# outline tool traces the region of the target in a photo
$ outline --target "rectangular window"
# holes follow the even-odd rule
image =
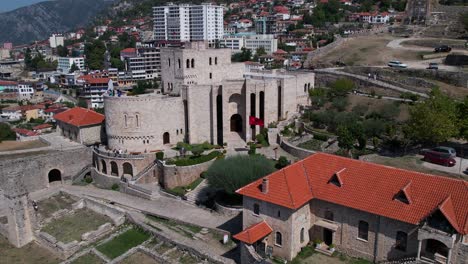
[[[369,226],[367,222],[363,221],[359,221],[358,232],[358,238],[363,240],[368,241],[368,230]]]
[[[209,76],[210,79],[212,79],[212,73],[210,73]]]

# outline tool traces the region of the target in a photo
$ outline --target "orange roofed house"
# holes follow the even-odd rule
[[[54,118],[57,123],[57,131],[63,136],[81,144],[90,145],[102,142],[105,134],[104,131],[104,122],[105,116],[92,110],[79,107],[76,107],[54,115]]]
[[[272,255],[291,260],[306,246],[313,241],[320,240],[319,252],[330,253],[330,244],[340,251],[353,256],[365,258],[375,262],[408,258],[430,261],[429,263],[468,263],[468,181],[436,176],[379,165],[322,153],[318,153],[256,181],[238,190],[237,193],[243,195],[243,231],[233,237],[241,241],[241,255],[242,263],[252,263],[263,255]]]

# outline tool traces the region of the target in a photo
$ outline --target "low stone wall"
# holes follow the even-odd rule
[[[0,223],[0,235],[2,235],[4,237],[9,237],[9,233],[8,224],[4,224]]]
[[[237,207],[230,207],[223,205],[222,205],[215,201],[215,210],[219,213],[225,215],[233,216],[237,215],[243,211],[242,205],[236,208]]]
[[[91,171],[91,177],[92,177],[95,184],[99,187],[108,189],[112,187],[112,185],[121,183],[120,182],[120,178],[115,176],[110,176],[103,174],[99,172],[94,168],[92,168]]]
[[[138,185],[122,182],[121,181],[119,191],[130,195],[139,197],[145,199],[152,200],[154,196],[153,192],[144,188],[137,186]]]
[[[87,208],[99,214],[105,215],[112,219],[114,223],[114,225],[119,226],[125,222],[125,213],[126,212],[121,209],[110,204],[103,204],[91,198],[87,198],[80,201],[82,204],[80,208],[86,207]]]
[[[170,239],[158,231],[143,222],[139,221],[130,214],[127,214],[127,219],[132,223],[138,226],[147,232],[151,234],[157,238],[157,239],[169,244],[176,246],[181,250],[186,251],[193,255],[210,261],[210,263],[223,264],[236,264],[233,260],[225,258],[224,257],[212,254],[209,252],[203,252],[196,250],[188,245],[180,243]]]
[[[307,157],[316,153],[316,152],[295,146],[288,142],[287,143],[287,139],[279,135],[278,136],[278,142],[283,150],[294,156],[300,158],[298,159],[303,159]]]
[[[112,231],[112,224],[108,223],[102,224],[104,225],[99,226],[97,230],[92,231],[84,233],[81,237],[82,241],[91,242],[95,241],[100,238],[109,233]]]
[[[78,251],[81,247],[79,243],[75,240],[66,244],[57,240],[56,238],[47,233],[43,232],[37,232],[36,235],[36,239],[41,245],[46,247],[50,249],[57,254],[60,258],[65,259],[69,257]]]
[[[157,171],[161,174],[159,178],[162,179],[163,187],[167,189],[171,189],[178,186],[185,186],[191,183],[201,176],[199,175],[208,169],[212,165],[216,158],[206,162],[190,166],[185,166],[167,165],[161,162],[157,165],[161,168]]]

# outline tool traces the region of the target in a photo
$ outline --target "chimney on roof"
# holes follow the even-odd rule
[[[262,193],[264,193],[264,194],[268,193],[269,187],[269,182],[268,178],[263,178],[261,188]]]

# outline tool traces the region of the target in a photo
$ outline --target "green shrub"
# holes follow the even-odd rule
[[[284,156],[280,156],[276,164],[275,163],[275,167],[278,169],[281,169],[289,165],[290,164],[289,160],[285,157]]]
[[[91,176],[87,175],[84,177],[84,181],[88,184],[90,184],[93,180]]]
[[[156,155],[156,159],[159,160],[163,160],[164,158],[164,152],[157,152]]]
[[[200,157],[205,150],[203,146],[203,145],[199,144],[201,145],[193,145],[191,150],[192,154],[196,157]]]
[[[319,133],[315,132],[313,132],[313,138],[317,140],[323,141],[327,141],[329,140],[329,136]]]
[[[194,156],[192,156],[180,159],[172,160],[174,161],[167,162],[167,164],[174,164],[177,166],[189,166],[198,164],[206,162],[211,160],[220,156],[222,154],[218,151],[213,151],[206,155]]]
[[[265,134],[257,134],[256,137],[257,142],[263,146],[266,147],[269,145],[264,135]]]
[[[176,149],[179,150],[183,148],[188,151],[192,150],[191,149],[191,145],[187,143],[183,142],[178,142],[176,145]]]
[[[249,149],[248,154],[251,155],[255,155],[256,153],[256,145],[254,143],[250,143],[249,145]]]
[[[119,190],[119,185],[116,183],[114,183],[111,187],[112,190],[117,191]]]
[[[275,171],[274,162],[261,155],[250,155],[246,156],[239,156],[231,157],[221,160],[216,160],[208,170],[206,175],[208,182],[212,187],[221,189],[228,194],[235,194],[235,191],[251,182],[267,175]]]

